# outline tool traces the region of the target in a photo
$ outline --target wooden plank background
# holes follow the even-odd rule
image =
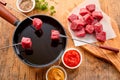
[[[79,48],[82,53],[83,57],[83,61],[81,66],[78,69],[74,70],[70,70],[64,67],[62,63],[60,63],[58,64],[65,68],[68,74],[68,80],[119,80],[120,78],[120,74],[114,66],[106,61],[103,60],[95,57],[85,50],[80,48]],[[45,76],[46,70],[49,68],[44,68],[40,69],[34,68],[27,66],[20,61],[15,54],[13,48],[8,48],[4,50],[0,50],[0,80],[45,80]],[[66,29],[67,25],[63,23],[67,22],[66,21],[66,19],[68,12],[69,11],[70,11],[84,0],[75,0],[77,1],[71,0],[47,0],[52,4],[56,6],[56,8],[55,6],[57,12],[56,13],[53,17],[60,21]],[[119,0],[100,0],[101,7],[103,11],[107,13],[110,17],[116,21],[119,27],[120,27],[120,5]],[[12,36],[16,27],[15,27],[1,18],[0,19],[0,47],[1,47],[12,44]],[[21,20],[25,19],[25,17],[20,14],[9,8],[8,7],[9,11],[10,11]],[[28,16],[36,14],[44,14],[49,15],[49,13],[47,12],[43,12],[35,10],[32,12],[25,15],[29,15]],[[4,0],[15,8],[16,8],[16,0]],[[71,47],[75,47],[73,45],[73,42],[70,40],[68,40],[68,43],[67,48]],[[67,9],[68,11],[65,10]]]

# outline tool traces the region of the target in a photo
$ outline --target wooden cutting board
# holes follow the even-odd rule
[[[116,53],[110,51],[104,50],[94,46],[92,46],[88,44],[84,46],[79,47],[81,48],[81,47],[85,49],[91,53],[91,54],[95,55],[95,56],[106,60],[112,63],[118,70],[120,73],[120,52],[116,54]],[[108,40],[103,43],[95,43],[97,44],[101,44],[107,46],[109,46],[120,49],[120,35],[118,26],[114,20],[112,18],[111,20],[111,24],[113,29],[116,34],[116,38],[109,40]],[[67,29],[67,27],[65,27],[67,34],[69,33]],[[106,9],[105,5],[103,6],[101,7],[105,9]],[[69,10],[68,8],[69,11],[67,12],[71,12],[72,10],[73,9]],[[75,8],[74,6],[73,10]],[[88,1],[90,0],[86,0]],[[67,9],[67,6],[66,7]]]
[[[116,54],[116,53],[109,51],[101,49],[97,47],[92,46],[87,44],[87,45],[82,46],[82,48],[86,49],[88,51],[92,54],[100,58],[102,58],[112,63],[118,70],[120,73],[120,52]],[[120,35],[118,27],[115,21],[113,20],[111,20],[111,23],[113,28],[115,32],[117,37],[113,39],[105,41],[104,43],[97,43],[95,44],[100,44],[104,45],[109,46],[120,49]]]
[[[92,46],[87,44],[87,45],[79,47],[80,49],[81,47],[88,51],[92,54],[96,56],[97,57],[104,59],[112,63],[118,70],[120,73],[120,52],[117,54],[110,51],[104,50],[97,47]],[[62,4],[66,3],[66,5],[61,6],[57,5],[56,7],[57,8],[58,6],[59,9],[58,10],[57,12],[59,12],[59,16],[55,15],[56,18],[57,16],[57,18],[64,26],[64,28],[67,34],[70,34],[68,30],[67,19],[68,14],[78,5],[84,1],[85,0],[80,1],[82,0],[79,0],[75,2],[71,0],[71,3],[67,3],[67,1],[66,1],[61,2],[60,0],[59,5],[60,3]],[[120,49],[120,35],[118,26],[114,20],[112,19],[111,18],[111,23],[114,31],[115,31],[117,37],[113,39],[109,40],[108,40],[104,43],[101,44],[104,45],[114,47]],[[107,10],[105,5],[102,5],[101,7],[106,10]],[[68,44],[68,47],[72,47],[70,46],[75,47],[73,46]],[[64,19],[60,17],[61,16],[65,17],[64,18]],[[103,0],[100,0],[100,4],[101,2]],[[98,43],[96,44],[100,44],[102,43]],[[63,10],[64,7],[64,12]],[[69,6],[70,5],[72,6]],[[59,7],[62,7],[60,8]]]
[[[67,33],[70,34],[68,30],[67,21],[67,17],[70,12],[76,7],[84,1],[85,0],[79,0],[73,1],[75,0],[69,0],[69,2],[66,0],[62,1],[58,0],[55,1],[57,2],[53,3],[50,1],[51,4],[55,4],[56,11],[57,13],[53,16],[56,18],[61,22],[59,23],[62,23]],[[80,49],[81,47],[88,51],[92,54],[96,56],[97,57],[104,59],[112,63],[118,70],[120,73],[120,52],[117,54],[110,51],[104,50],[97,47],[95,47],[90,45],[87,45],[79,47]],[[104,45],[114,47],[120,49],[120,35],[119,31],[118,26],[114,20],[112,19],[111,18],[111,23],[113,28],[115,32],[117,37],[113,39],[109,40],[108,39],[105,43],[101,44]],[[106,13],[110,11],[107,11],[107,5],[105,4],[101,6],[102,8],[102,10],[103,8],[106,14],[108,14]],[[102,2],[107,3],[107,0],[99,0],[100,2],[100,6]],[[74,47],[72,43],[71,43],[67,45],[69,46],[67,47]],[[40,12],[42,13],[40,14],[46,14],[44,13]],[[98,43],[96,44],[100,44],[102,43]],[[59,15],[56,14],[58,13]],[[63,5],[64,4],[66,5]]]

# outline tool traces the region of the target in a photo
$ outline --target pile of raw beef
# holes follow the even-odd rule
[[[107,32],[103,31],[103,27],[101,23],[99,22],[101,21],[103,17],[102,12],[98,11],[96,11],[96,7],[95,4],[88,4],[90,5],[86,5],[85,8],[81,8],[79,12],[79,15],[75,14],[71,14],[68,18],[69,22],[71,23],[70,28],[73,32],[74,32],[75,36],[79,37],[83,37],[87,34],[95,35],[95,36],[98,41],[102,41],[102,42],[106,41],[106,33]]]

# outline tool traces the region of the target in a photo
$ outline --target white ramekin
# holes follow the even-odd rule
[[[74,48],[68,48],[70,49],[66,49],[62,56],[62,62],[64,65],[66,67],[70,69],[75,69],[77,68],[81,65],[82,61],[82,55],[80,51],[78,49]],[[78,52],[80,56],[80,61],[78,65],[74,67],[69,67],[71,66],[66,65],[63,59],[66,52],[70,50],[74,50]]]
[[[33,3],[32,8],[26,11],[22,10],[19,5],[22,1],[23,0],[17,0],[16,3],[17,9],[22,12],[25,13],[31,12],[35,7],[35,0],[31,0]]]
[[[53,68],[57,68],[61,69],[64,73],[65,75],[65,79],[63,80],[67,80],[67,74],[64,68],[60,66],[53,66],[49,68],[46,73],[46,80],[48,80],[48,76],[47,78],[48,74],[48,72]]]

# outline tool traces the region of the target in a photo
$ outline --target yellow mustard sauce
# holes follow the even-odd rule
[[[49,80],[65,80],[65,75],[63,71],[64,70],[62,70],[59,68],[52,68],[48,73],[48,77],[47,75],[48,79]]]

